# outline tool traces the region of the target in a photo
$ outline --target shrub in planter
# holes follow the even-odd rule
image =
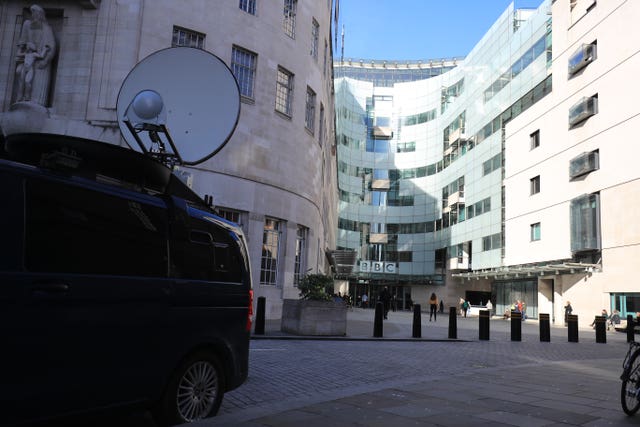
[[[281,329],[284,332],[300,335],[311,335],[340,336],[346,335],[346,318],[347,308],[343,302],[334,302],[332,297],[333,281],[331,276],[320,274],[311,274],[303,277],[298,286],[300,290],[300,300],[287,299],[283,300],[283,307]]]

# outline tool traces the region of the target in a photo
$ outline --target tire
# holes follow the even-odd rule
[[[187,423],[214,416],[218,411],[223,398],[225,387],[225,378],[218,358],[210,352],[198,352],[185,359],[174,372],[169,382],[162,399],[155,412],[154,417],[159,426],[168,426]]]
[[[631,374],[623,379],[621,389],[621,402],[624,412],[628,415],[634,415],[640,407],[640,397],[639,393],[640,389],[640,352],[636,352],[629,361],[628,370]]]

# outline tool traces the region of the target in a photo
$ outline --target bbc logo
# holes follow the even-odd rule
[[[396,263],[385,262],[365,261],[360,261],[360,272],[383,273],[396,273]]]

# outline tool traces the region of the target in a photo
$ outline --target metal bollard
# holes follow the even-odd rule
[[[414,304],[413,309],[413,322],[412,337],[415,338],[421,338],[421,308],[420,304]]]
[[[254,333],[256,335],[265,335],[265,312],[266,298],[261,296],[257,300],[256,315]]]
[[[378,301],[376,304],[375,308],[374,327],[373,336],[377,338],[379,337],[383,337],[383,318],[384,306],[382,302]]]
[[[457,339],[457,308],[455,307],[450,307],[449,320],[448,338],[451,339]]]
[[[634,320],[632,315],[627,315],[627,325],[626,329],[627,333],[627,342],[633,342],[635,341],[634,334],[635,330],[634,329]]]
[[[522,325],[522,314],[516,311],[512,311],[510,316],[511,330],[511,341],[521,341],[522,339],[521,331]]]
[[[579,342],[578,337],[578,316],[576,315],[568,315],[567,317],[568,331],[568,342]]]
[[[539,315],[539,324],[540,338],[540,342],[550,342],[550,315],[541,313]]]
[[[490,340],[490,310],[479,310],[479,340]]]
[[[596,343],[606,343],[606,316],[595,316],[594,320],[595,324]]]

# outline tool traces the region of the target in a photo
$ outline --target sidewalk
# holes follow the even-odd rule
[[[408,312],[390,312],[383,329],[384,338],[372,338],[374,310],[354,309],[348,313],[347,337],[296,337],[279,332],[279,321],[266,321],[264,336],[253,336],[249,381],[226,396],[219,416],[192,424],[198,426],[286,427],[397,426],[493,426],[545,427],[578,426],[590,427],[640,425],[640,417],[626,417],[620,405],[621,365],[628,346],[625,333],[608,331],[606,344],[595,343],[595,332],[590,328],[580,328],[578,343],[568,343],[566,327],[551,327],[551,343],[539,342],[539,322],[528,320],[522,324],[522,342],[511,342],[510,321],[499,319],[490,320],[490,341],[478,341],[478,317],[457,317],[458,340],[448,340],[448,315],[439,316],[437,322],[430,322],[422,313],[422,339],[411,339],[413,314]]]
[[[353,308],[347,312],[347,332],[345,337],[308,337],[289,334],[280,331],[280,320],[265,320],[265,335],[252,335],[252,339],[308,339],[331,340],[404,340],[417,341],[421,340],[436,341],[452,341],[449,337],[449,313],[438,313],[436,321],[429,321],[429,313],[421,313],[421,338],[413,338],[413,313],[408,311],[389,311],[388,319],[383,321],[383,338],[373,338],[375,310],[371,309]],[[456,320],[456,340],[469,341],[479,341],[479,317],[465,317],[457,315]],[[505,320],[498,316],[490,318],[490,328],[489,337],[491,341],[511,341],[511,320]],[[539,340],[539,322],[535,319],[529,319],[521,323],[521,340]],[[550,329],[552,341],[568,341],[568,332],[566,327],[551,325]],[[595,342],[595,330],[591,328],[579,328],[579,341],[590,342]],[[626,342],[626,334],[612,330],[607,332],[607,340]]]

